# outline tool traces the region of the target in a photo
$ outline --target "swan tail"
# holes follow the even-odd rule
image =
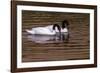
[[[30,30],[26,30],[27,33],[31,34],[35,34],[34,31]]]

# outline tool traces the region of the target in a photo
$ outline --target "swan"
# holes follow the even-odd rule
[[[43,27],[37,27],[33,28],[30,30],[26,30],[27,33],[32,34],[46,35],[57,35],[55,34],[59,32],[60,33],[64,32],[68,32],[67,24],[68,26],[69,24],[67,20],[63,20],[65,21],[62,21],[62,25],[60,27],[58,24],[50,25]]]
[[[58,32],[60,32],[60,26],[57,24],[53,24],[55,25],[51,25],[43,27],[39,27],[33,28],[30,30],[26,30],[26,32],[30,33],[28,34],[32,34],[45,35],[54,35]]]
[[[69,24],[68,20],[64,20],[63,22],[62,20],[61,31],[62,32],[68,32]]]

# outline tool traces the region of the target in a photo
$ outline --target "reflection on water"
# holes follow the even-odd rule
[[[68,42],[69,36],[69,34],[67,33],[62,33],[60,34],[58,33],[55,35],[50,36],[52,35],[27,35],[27,39],[30,41],[34,42],[35,43],[55,43]]]

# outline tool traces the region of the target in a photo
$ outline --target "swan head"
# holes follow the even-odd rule
[[[61,30],[61,28],[58,24],[54,24],[53,26],[53,30],[57,31],[55,32],[60,32]]]
[[[62,20],[62,24],[61,29],[62,27],[61,32],[68,32],[68,28],[69,24],[68,20],[64,20],[63,22]]]

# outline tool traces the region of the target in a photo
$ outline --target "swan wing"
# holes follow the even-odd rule
[[[49,35],[54,35],[55,33],[50,31],[50,29],[46,28],[36,28],[38,29],[34,29],[36,34]]]
[[[31,34],[35,34],[35,32],[31,30],[26,30],[27,33]]]
[[[45,26],[45,28],[51,30],[49,31],[53,31],[53,25],[47,25],[49,26]]]
[[[37,28],[31,29],[35,31],[35,34],[48,35],[54,35],[55,33],[56,32],[52,32],[49,28],[45,27],[39,27]]]
[[[53,26],[52,25],[48,25],[50,26],[40,27],[32,28],[32,30],[27,30],[25,31],[31,34],[35,34],[46,35],[55,35],[55,33],[52,29]]]

